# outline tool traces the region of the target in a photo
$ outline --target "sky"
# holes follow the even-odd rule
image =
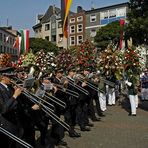
[[[39,14],[44,14],[47,10],[50,5],[55,5],[55,6],[60,8],[61,4],[61,0],[0,0],[0,26],[12,26],[12,28],[17,30],[24,29],[29,29],[30,31],[30,36],[34,37],[34,33],[32,27],[33,26],[34,26],[36,22],[36,16]],[[92,5],[96,8],[105,7],[103,6],[108,6],[121,3],[128,2],[128,0],[73,0],[72,3],[71,7],[71,11],[72,11],[76,12],[77,6],[81,6],[86,10],[90,10]]]

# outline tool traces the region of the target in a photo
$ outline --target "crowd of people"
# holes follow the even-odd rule
[[[0,145],[6,148],[19,148],[23,147],[23,144],[29,147],[36,147],[36,130],[40,131],[40,143],[43,147],[47,147],[47,143],[51,148],[57,145],[67,146],[67,142],[63,140],[66,132],[68,132],[69,136],[77,138],[81,137],[81,133],[78,133],[75,129],[76,125],[78,125],[81,132],[87,132],[91,131],[91,127],[95,125],[92,123],[101,121],[101,118],[105,117],[105,111],[107,110],[107,106],[115,106],[119,93],[121,93],[121,83],[118,82],[114,73],[107,75],[102,74],[99,72],[92,72],[90,68],[86,68],[82,70],[76,71],[75,67],[71,67],[65,71],[60,68],[55,70],[52,74],[47,73],[42,73],[32,67],[28,71],[24,69],[22,71],[12,68],[0,68],[0,130]],[[131,111],[129,115],[136,116],[136,109],[138,106],[138,85],[132,73],[124,81],[128,90],[128,96],[131,107]],[[141,75],[141,88],[142,100],[148,99],[148,72],[146,69],[143,75]]]

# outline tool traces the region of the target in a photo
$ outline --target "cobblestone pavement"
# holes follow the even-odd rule
[[[87,132],[81,132],[78,126],[76,127],[76,131],[81,133],[82,136],[79,138],[70,138],[67,133],[65,133],[65,137],[64,139],[68,144],[67,148],[148,148],[148,101],[146,101],[140,102],[139,107],[137,110],[137,116],[128,116],[128,112],[130,111],[130,107],[128,102],[125,98],[120,106],[118,103],[114,106],[108,106],[107,109],[104,114],[107,116],[101,118],[103,119],[99,122],[93,122],[95,126],[91,128],[91,131]],[[51,146],[47,145],[43,147],[37,144],[37,148],[51,148]],[[63,148],[65,147],[59,146],[55,148]]]
[[[68,148],[147,148],[148,146],[148,101],[141,102],[137,111],[137,116],[128,116],[129,106],[130,105],[126,102],[128,101],[123,101],[122,105],[110,106],[107,107],[107,111],[105,113],[106,117],[103,117],[101,122],[94,122],[94,127],[91,128],[91,131],[87,132],[81,132],[82,137],[74,139],[69,137],[66,133],[65,140],[68,144]],[[77,127],[77,131],[79,132],[79,127]]]

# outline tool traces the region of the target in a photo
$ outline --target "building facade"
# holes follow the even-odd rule
[[[68,47],[80,45],[80,43],[88,39],[94,42],[94,37],[96,36],[97,30],[98,30],[103,26],[107,25],[107,24],[120,19],[122,18],[126,18],[128,10],[128,3],[123,3],[110,6],[109,6],[96,9],[92,9],[87,11],[83,10],[81,6],[77,6],[77,11],[76,13],[70,12],[69,16],[68,17],[68,40],[66,44],[68,43]],[[38,15],[36,25],[32,26],[35,33],[35,37],[45,39],[55,44],[60,48],[66,47],[65,46],[63,40],[62,22],[61,17],[61,10],[58,8],[54,6],[49,6],[49,7],[45,14],[43,15]]]
[[[128,3],[120,3],[122,4],[118,4],[110,6],[100,8],[96,9],[89,10],[85,12],[86,16],[86,28],[85,26],[86,39],[88,39],[92,40],[93,43],[94,40],[95,35],[96,37],[97,30],[98,30],[103,26],[107,25],[107,24],[112,22],[115,21],[122,19],[120,18],[126,19],[128,11]]]
[[[76,46],[81,44],[84,41],[85,37],[85,24],[86,20],[85,15],[85,11],[84,11],[80,8],[79,7],[77,13],[71,15],[70,14],[68,23],[69,25],[69,32],[68,30],[69,34],[68,41],[70,47],[72,46]]]
[[[47,40],[55,44],[60,48],[63,48],[63,38],[62,25],[61,14],[61,10],[58,8],[54,6],[49,6],[49,7],[45,14],[43,15],[38,15],[37,17],[37,21],[35,26],[33,26],[33,29],[35,33],[35,37],[38,38],[46,39]]]
[[[17,36],[18,32],[14,30],[11,29],[13,28],[1,27],[0,28],[0,53],[6,53],[11,55],[13,61],[17,60],[18,56],[18,49],[15,49],[14,47],[15,39]]]

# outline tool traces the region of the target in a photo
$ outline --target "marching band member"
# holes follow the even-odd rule
[[[15,88],[9,87],[11,83],[10,75],[4,73],[9,73],[13,71],[12,68],[8,67],[6,68],[0,69],[0,104],[0,126],[7,130],[9,132],[17,136],[21,136],[19,134],[20,131],[18,118],[17,106],[18,104],[17,99],[20,94],[21,94],[22,90],[23,89],[17,88]],[[0,134],[0,145],[3,145],[3,147],[8,148],[15,148],[16,146],[14,142],[15,141],[12,141],[6,136]]]
[[[126,86],[127,84],[129,99],[130,100],[131,112],[130,111],[129,116],[136,116],[136,109],[138,106],[138,97],[137,92],[138,94],[137,85],[137,80],[136,76],[133,75],[133,71],[132,74],[130,70],[129,72],[129,75],[127,80],[125,82]]]

